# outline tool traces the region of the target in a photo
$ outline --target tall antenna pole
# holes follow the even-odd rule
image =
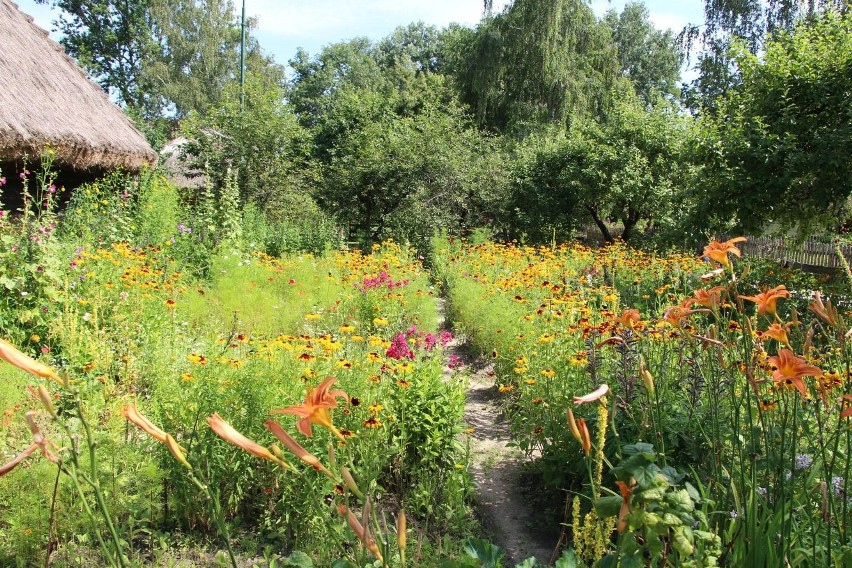
[[[241,25],[240,63],[240,109],[243,110],[245,97],[244,93],[245,73],[245,44],[246,40],[245,23],[245,0],[242,0]]]

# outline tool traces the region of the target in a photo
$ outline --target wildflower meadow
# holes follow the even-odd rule
[[[468,370],[448,347],[458,334],[487,363],[513,438],[538,482],[532,499],[550,500],[540,520],[562,528],[554,549],[556,566],[844,566],[850,563],[850,446],[852,442],[848,294],[788,288],[740,259],[742,238],[711,242],[699,253],[651,255],[619,243],[599,249],[571,243],[540,247],[436,235],[426,256],[389,240],[363,251],[339,246],[329,234],[324,251],[270,254],[246,235],[264,233],[256,218],[201,203],[180,205],[172,187],[155,173],[136,179],[115,177],[79,189],[62,211],[49,206],[56,192],[46,171],[32,175],[32,199],[49,205],[2,216],[3,284],[0,400],[4,433],[0,477],[0,558],[4,565],[111,566],[202,564],[277,566],[497,566],[502,553],[477,523],[464,411]],[[451,327],[439,327],[439,298],[443,298]],[[217,229],[240,225],[239,240]],[[212,219],[204,231],[194,221]]]

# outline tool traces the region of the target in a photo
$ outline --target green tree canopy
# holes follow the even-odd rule
[[[514,180],[509,215],[515,232],[536,240],[550,239],[553,231],[563,238],[570,238],[572,228],[594,222],[607,242],[614,239],[609,223],[619,221],[623,228],[622,239],[631,240],[639,223],[644,221],[647,227],[672,221],[668,217],[674,196],[680,192],[683,168],[683,143],[688,123],[669,102],[658,99],[654,105],[648,106],[629,91],[618,96],[606,117],[598,120],[588,118],[575,121],[570,130],[553,132],[531,136],[519,147],[519,156],[514,165]]]
[[[679,96],[678,82],[680,78],[680,69],[683,59],[672,30],[658,31],[651,22],[647,8],[642,2],[631,1],[627,3],[620,14],[614,10],[610,10],[605,14],[603,22],[611,29],[613,43],[617,47],[622,76],[630,80],[639,96],[646,102],[650,102],[659,94]]]
[[[703,117],[699,161],[705,164],[695,218],[710,228],[762,232],[768,229],[797,227],[805,233],[818,227],[836,228],[844,223],[849,214],[850,183],[852,172],[849,151],[852,132],[852,14],[827,13],[812,20],[804,20],[791,32],[780,31],[766,44],[763,56],[752,55],[741,43],[732,55],[742,83],[719,100],[719,113]]]
[[[456,48],[464,51],[456,60],[453,71],[464,101],[474,108],[479,123],[499,130],[511,128],[527,131],[531,125],[545,123],[566,124],[571,114],[598,113],[603,109],[618,68],[608,28],[597,19],[589,6],[580,0],[516,0],[503,13],[483,20],[467,45],[456,41]]]

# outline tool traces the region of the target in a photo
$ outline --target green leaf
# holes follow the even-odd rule
[[[464,544],[464,549],[468,555],[479,560],[482,564],[483,568],[496,568],[500,560],[505,554],[505,550],[485,540],[469,537]]]
[[[541,566],[535,557],[531,557],[526,559],[522,562],[518,564],[516,564],[515,568],[533,568]]]
[[[290,566],[300,568],[313,568],[314,566],[312,559],[305,553],[300,551],[294,551],[292,554],[283,560],[283,566]]]
[[[692,511],[694,508],[694,504],[692,499],[689,494],[688,490],[682,489],[675,492],[671,492],[666,495],[666,500],[671,504],[680,508],[685,511]]]
[[[358,566],[350,561],[345,559],[337,559],[331,564],[331,568],[358,568]]]
[[[679,527],[674,533],[672,540],[672,546],[683,556],[690,556],[694,553],[694,548],[691,537],[693,532],[685,527]]]
[[[554,565],[554,568],[578,568],[579,564],[577,557],[575,553],[572,549],[568,549],[563,552],[562,556],[558,559]]]
[[[623,499],[619,496],[606,496],[598,499],[595,503],[595,510],[600,519],[616,516],[619,514]]]

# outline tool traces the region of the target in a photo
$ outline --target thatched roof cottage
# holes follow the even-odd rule
[[[108,97],[100,87],[90,81],[73,60],[65,54],[61,46],[49,38],[47,32],[39,27],[10,0],[0,0],[0,166],[5,174],[14,174],[7,168],[19,165],[24,154],[36,159],[48,143],[55,151],[55,163],[58,168],[79,171],[103,171],[117,167],[133,172],[156,162],[157,155],[131,121]]]

